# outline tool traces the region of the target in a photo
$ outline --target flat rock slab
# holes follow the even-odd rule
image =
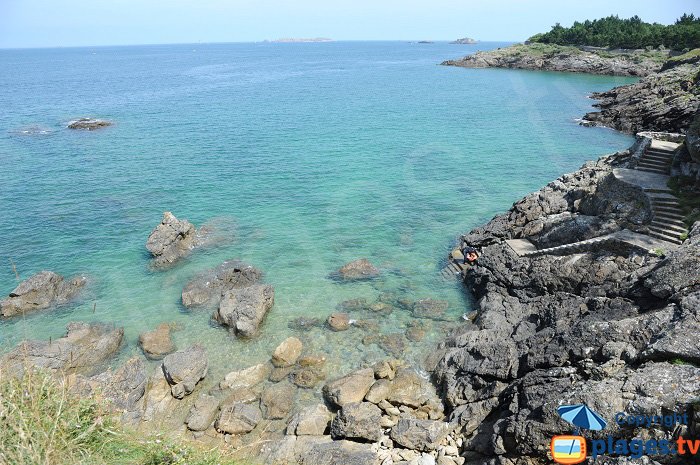
[[[65,303],[76,297],[88,280],[84,277],[76,277],[67,281],[62,275],[49,271],[42,271],[21,282],[17,287],[10,292],[8,297],[0,302],[0,313],[4,318],[23,314],[37,310],[46,309],[53,306]]]

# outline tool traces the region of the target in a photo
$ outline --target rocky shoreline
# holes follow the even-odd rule
[[[542,44],[517,44],[512,46],[489,51],[480,51],[460,59],[443,61],[441,65],[469,68],[508,68],[547,71],[574,72],[607,75],[630,76],[646,76],[660,70],[664,61],[668,56],[668,52],[624,51],[611,51],[577,47]]]
[[[691,420],[681,431],[660,427],[646,431],[642,428],[618,427],[611,420],[605,434],[629,439],[643,435],[657,439],[673,439],[680,435],[694,437],[700,429],[700,412],[695,408],[700,388],[700,351],[696,341],[700,295],[700,222],[696,223],[681,246],[664,252],[604,243],[587,252],[519,256],[506,240],[527,239],[540,248],[601,235],[614,227],[638,228],[650,218],[649,202],[634,202],[634,191],[626,191],[613,174],[614,169],[629,166],[635,150],[627,150],[585,165],[579,171],[563,176],[513,205],[512,209],[462,237],[462,242],[482,248],[479,266],[468,269],[463,278],[477,300],[475,320],[477,330],[464,330],[444,343],[444,355],[435,371],[452,420],[460,425],[465,445],[462,452],[468,463],[529,464],[546,463],[551,436],[568,433],[572,427],[558,417],[556,406],[584,403],[610,420],[617,412],[656,415],[666,412],[688,413]],[[628,463],[625,457],[612,459],[605,463]],[[668,458],[653,457],[661,463],[671,463]]]

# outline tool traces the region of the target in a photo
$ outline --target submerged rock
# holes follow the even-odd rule
[[[222,297],[218,310],[214,312],[213,318],[222,325],[227,326],[237,335],[243,337],[252,337],[257,333],[260,325],[274,302],[274,291],[271,285],[254,284],[247,287],[226,291]]]
[[[380,272],[369,260],[363,258],[346,264],[338,270],[338,274],[343,280],[350,281],[368,279],[370,279],[378,276]]]
[[[68,324],[66,336],[52,341],[44,341],[32,340],[22,342],[14,349],[0,359],[0,365],[13,374],[21,375],[25,368],[41,368],[60,371],[64,373],[78,373],[89,374],[95,371],[107,360],[117,352],[121,344],[124,333],[123,328],[116,328],[107,324],[74,322]]]
[[[197,383],[206,376],[208,369],[208,362],[205,350],[199,345],[195,345],[186,349],[167,355],[163,360],[162,368],[166,379],[170,385],[173,397],[181,399],[190,394],[194,389]]]
[[[297,361],[301,354],[303,346],[302,342],[297,337],[289,337],[282,342],[275,350],[272,357],[272,364],[276,367],[286,367],[294,365]]]
[[[170,265],[189,254],[194,245],[196,231],[194,226],[186,220],[179,220],[170,212],[165,212],[160,224],[152,231],[147,240],[146,247],[153,257],[153,264],[158,267]]]
[[[142,333],[139,337],[139,344],[147,358],[156,360],[161,359],[166,355],[174,351],[175,347],[172,341],[170,333],[171,329],[170,325],[166,323],[161,323],[155,330]]]
[[[423,318],[439,320],[446,318],[446,312],[449,306],[447,301],[431,299],[421,299],[412,304],[412,315],[417,318]]]
[[[90,131],[99,129],[110,126],[114,123],[106,120],[94,118],[83,117],[69,122],[67,126],[68,129],[79,130],[86,130]]]
[[[24,314],[31,311],[44,309],[67,302],[76,297],[79,292],[85,285],[88,280],[84,277],[76,277],[66,281],[62,276],[50,271],[42,271],[21,282],[16,288],[11,291],[8,297],[0,302],[0,314],[5,317],[9,317]]]
[[[252,266],[238,260],[227,260],[218,266],[200,273],[186,284],[182,292],[182,302],[184,306],[189,308],[200,306],[218,304],[223,293],[229,290],[246,287],[257,283],[262,277],[262,272]]]
[[[334,313],[329,316],[327,321],[330,328],[334,331],[344,331],[350,328],[350,319],[348,313]]]

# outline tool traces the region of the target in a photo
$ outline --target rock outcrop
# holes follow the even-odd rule
[[[593,93],[591,97],[600,101],[594,105],[601,111],[587,113],[583,119],[583,124],[605,126],[629,133],[634,133],[642,131],[684,132],[700,107],[700,85],[699,78],[700,66],[696,64],[681,64],[661,72],[649,75],[634,84],[618,87],[605,92]]]
[[[509,47],[488,51],[480,51],[458,60],[446,60],[442,65],[470,68],[514,68],[518,69],[575,72],[608,75],[635,76],[645,76],[660,70],[661,62],[644,54],[627,51],[613,51],[586,49],[576,47],[541,44],[532,44],[528,45],[518,44]],[[662,56],[661,51],[657,55]]]
[[[93,118],[83,117],[75,120],[70,121],[67,126],[68,129],[79,130],[85,130],[90,131],[99,129],[110,126],[113,124],[111,121],[101,119]]]
[[[337,273],[342,280],[351,281],[369,279],[379,276],[380,270],[373,265],[369,260],[363,258],[348,263],[341,267]]]
[[[160,224],[152,231],[148,238],[146,245],[147,249],[153,257],[153,265],[157,267],[169,266],[190,253],[195,244],[195,239],[196,231],[194,226],[186,220],[179,220],[170,212],[165,212]]]
[[[177,399],[181,399],[190,394],[198,383],[205,377],[208,371],[208,362],[205,350],[199,345],[195,345],[188,348],[166,356],[163,360],[162,369],[165,378],[171,387],[172,396]]]
[[[570,425],[559,418],[555,410],[559,405],[585,403],[609,420],[609,429],[602,433],[631,439],[636,432],[617,428],[611,418],[618,412],[652,415],[690,411],[695,394],[700,388],[700,370],[694,364],[700,354],[692,340],[696,328],[700,286],[696,267],[700,266],[700,223],[696,223],[685,243],[661,256],[651,250],[605,245],[586,253],[519,257],[504,239],[527,238],[539,247],[597,235],[610,229],[609,223],[636,229],[649,219],[643,193],[614,189],[609,173],[614,166],[623,166],[631,158],[629,150],[585,165],[581,170],[562,177],[514,204],[510,211],[463,236],[462,242],[482,249],[478,266],[468,268],[463,278],[476,299],[475,330],[469,326],[451,336],[440,348],[445,353],[435,372],[448,408],[450,421],[458,425],[455,434],[462,440],[461,453],[468,463],[546,463],[550,437],[570,431]],[[672,430],[648,430],[651,438],[671,438]],[[581,215],[596,216],[597,221],[574,224],[572,219]],[[405,428],[393,428],[396,442]]]
[[[77,296],[81,289],[85,286],[87,279],[82,276],[67,280],[62,276],[50,271],[42,271],[21,282],[17,287],[10,292],[8,297],[0,302],[0,314],[4,317],[10,317],[23,314],[37,310],[45,309],[68,302]]]
[[[161,323],[155,330],[142,333],[139,337],[139,345],[143,351],[147,358],[155,360],[161,359],[166,355],[174,351],[175,347],[171,338],[171,326],[166,323]]]
[[[22,342],[14,349],[0,359],[0,365],[10,373],[20,375],[24,372],[25,368],[39,368],[59,371],[66,374],[76,373],[85,374],[91,374],[99,369],[101,365],[116,353],[120,347],[124,333],[123,328],[115,328],[110,325],[74,322],[67,325],[67,333],[65,337],[50,341],[31,340]]]
[[[218,266],[200,273],[188,282],[182,290],[182,302],[185,307],[190,308],[209,305],[218,305],[221,299],[222,294],[229,290],[246,287],[256,283],[262,278],[262,272],[252,266],[237,260],[227,260]]]
[[[223,294],[218,310],[214,311],[213,318],[219,323],[230,328],[237,335],[243,337],[251,337],[257,334],[258,329],[267,313],[274,304],[274,291],[271,285],[254,284],[243,288],[229,290]]]

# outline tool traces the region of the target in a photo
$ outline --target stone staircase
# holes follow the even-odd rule
[[[650,199],[653,213],[652,222],[649,226],[649,235],[662,240],[676,244],[682,243],[680,236],[688,231],[683,221],[683,213],[677,199],[670,189],[665,186],[643,187],[644,191]],[[637,164],[636,170],[664,176],[669,176],[674,151],[679,145],[674,143],[652,140]]]
[[[684,216],[677,199],[670,190],[664,191],[655,188],[654,192],[645,189],[645,191],[651,202],[653,214],[653,218],[649,228],[649,235],[665,241],[677,244],[681,243],[681,235],[689,232],[683,221]]]
[[[447,280],[452,279],[458,276],[461,276],[462,272],[467,266],[462,263],[457,262],[451,259],[450,259],[448,263],[445,267],[441,269],[440,273],[443,278]]]
[[[640,159],[636,168],[638,170],[667,175],[669,175],[673,157],[673,153],[677,146],[677,144],[665,143],[654,140],[645,151]]]

